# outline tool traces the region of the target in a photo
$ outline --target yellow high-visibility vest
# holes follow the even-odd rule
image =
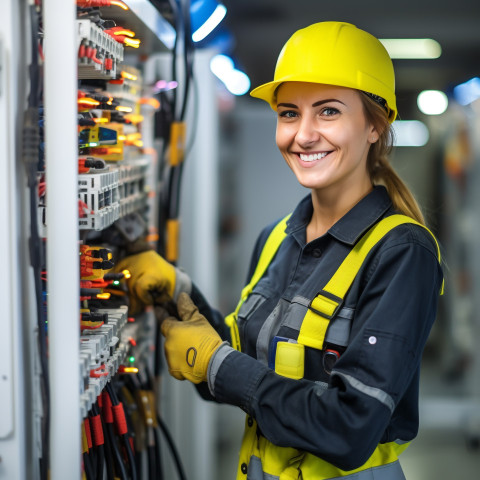
[[[237,480],[246,480],[248,470],[248,480],[262,480],[265,473],[269,479],[290,480],[321,480],[353,477],[357,480],[372,479],[371,473],[366,473],[371,469],[381,467],[383,477],[392,480],[399,480],[404,477],[398,462],[398,456],[409,444],[392,442],[379,444],[367,462],[359,468],[348,472],[342,470],[314,455],[291,448],[275,446],[264,437],[257,434],[256,423],[252,418],[247,418],[237,474]],[[322,350],[326,332],[329,324],[341,307],[348,291],[367,256],[373,248],[386,234],[399,225],[410,223],[423,227],[433,236],[437,249],[438,261],[441,261],[439,245],[433,234],[428,228],[411,218],[404,215],[395,214],[381,220],[363,235],[343,261],[329,281],[311,302],[301,326],[297,343],[280,342],[277,346],[275,365],[276,373],[294,379],[303,378],[304,347],[309,347]],[[240,308],[264,274],[286,236],[285,230],[290,214],[275,226],[267,239],[250,282],[244,288],[235,311],[226,317],[225,321],[230,328],[232,345],[237,350],[241,350],[240,337],[237,322],[237,318]],[[442,282],[441,295],[445,288]]]

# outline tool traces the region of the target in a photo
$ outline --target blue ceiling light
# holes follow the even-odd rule
[[[213,57],[210,63],[210,69],[223,83],[229,92],[235,95],[240,96],[246,94],[250,88],[250,79],[245,73],[235,67],[234,62],[229,56],[220,54]]]
[[[395,137],[394,146],[399,147],[422,147],[429,141],[429,131],[427,126],[423,122],[416,120],[396,120],[392,125]]]
[[[226,7],[218,2],[217,0],[193,0],[191,3],[190,12],[191,20],[192,40],[196,43],[201,41],[204,39],[216,28],[226,15],[227,11]]]
[[[453,94],[457,102],[462,105],[468,105],[476,100],[480,97],[480,77],[475,77],[465,82],[458,85],[453,89]]]

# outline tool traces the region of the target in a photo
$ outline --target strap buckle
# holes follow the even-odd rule
[[[308,308],[318,315],[330,320],[334,318],[343,305],[344,299],[322,289],[318,293],[316,297],[312,300]]]

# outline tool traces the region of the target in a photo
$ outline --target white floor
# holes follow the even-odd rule
[[[417,438],[401,457],[401,463],[407,480],[480,480],[480,450],[469,447],[465,435],[460,430],[441,430],[433,429],[426,431],[421,431]]]

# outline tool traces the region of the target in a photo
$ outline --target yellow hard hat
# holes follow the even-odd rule
[[[281,83],[289,81],[320,83],[357,89],[366,93],[385,107],[390,122],[393,122],[397,114],[395,91],[395,80],[392,62],[385,48],[377,38],[349,23],[330,21],[313,24],[294,33],[281,50],[275,69],[274,80],[256,88],[250,93],[254,97],[262,99],[269,103],[272,109],[276,110],[276,90]]]

